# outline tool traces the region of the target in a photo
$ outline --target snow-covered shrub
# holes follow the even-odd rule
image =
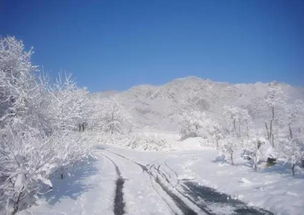
[[[61,174],[63,174],[62,170],[79,161],[88,156],[89,150],[84,141],[81,141],[81,137],[79,132],[71,133],[65,133],[55,136],[45,136],[33,135],[29,133],[17,132],[10,129],[7,131],[2,131],[1,137],[2,141],[0,145],[0,151],[1,155],[0,160],[1,165],[0,168],[1,173],[0,186],[0,191],[2,198],[0,198],[0,207],[6,207],[6,210],[14,213],[28,206],[34,201],[41,190],[46,187],[50,189],[52,185],[49,178],[54,171],[61,170]]]
[[[256,134],[255,135],[251,135],[248,139],[244,141],[243,148],[242,157],[252,162],[252,166],[255,171],[257,171],[258,167],[258,165],[263,159],[263,153],[261,150],[265,145],[267,142],[266,140],[260,132],[256,132]]]
[[[220,146],[221,150],[224,154],[224,155],[228,155],[230,161],[233,166],[234,164],[234,156],[236,151],[240,148],[239,144],[239,140],[234,136],[227,136],[220,142]]]
[[[169,143],[163,138],[157,135],[136,135],[132,137],[128,143],[127,146],[133,149],[141,150],[146,151],[159,151],[167,149],[171,148],[170,147]]]
[[[13,214],[31,204],[35,198],[38,191],[40,191],[43,185],[47,185],[51,187],[51,184],[48,178],[49,175],[52,170],[52,165],[55,155],[54,151],[50,150],[49,145],[50,144],[49,139],[46,139],[37,135],[33,135],[19,131],[17,132],[11,129],[1,130],[0,159],[0,172],[1,170],[0,179],[0,212],[11,214]]]
[[[224,131],[222,125],[221,127],[219,119],[218,118],[214,116],[205,112],[195,111],[191,111],[184,113],[181,117],[180,135],[182,140],[186,139],[190,137],[200,137],[210,142],[209,143],[204,145],[214,145],[218,150],[219,146],[219,141],[223,138],[226,131]]]
[[[182,114],[181,119],[180,133],[181,137],[182,140],[191,137],[196,137],[204,135],[201,133],[205,132],[203,129],[204,125],[205,113],[198,111],[190,111]]]
[[[106,134],[117,135],[127,134],[131,132],[133,126],[131,118],[128,112],[114,99],[105,99],[100,102],[99,100],[95,105],[94,103],[94,111],[91,116],[90,119],[90,125],[91,129],[103,132]]]

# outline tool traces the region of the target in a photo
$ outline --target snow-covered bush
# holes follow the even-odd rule
[[[228,155],[229,158],[232,165],[234,165],[234,156],[236,151],[240,148],[239,144],[239,140],[234,136],[226,136],[221,142],[221,150],[224,154]]]
[[[100,102],[99,100],[95,105],[94,103],[94,111],[91,115],[90,120],[90,127],[91,129],[106,133],[106,134],[117,135],[126,134],[130,133],[133,127],[132,121],[130,116],[129,114],[116,100],[112,99],[105,99]]]
[[[52,168],[51,164],[55,154],[49,148],[49,140],[36,135],[34,136],[27,133],[16,132],[11,129],[1,130],[0,159],[0,169],[1,173],[0,182],[0,211],[4,212],[13,214],[29,205],[35,198],[37,191],[41,190],[41,186],[44,184],[51,186],[48,177]]]
[[[167,149],[171,148],[170,147],[169,143],[163,138],[157,135],[146,135],[140,134],[142,135],[136,135],[132,137],[131,138],[128,143],[127,146],[133,149],[141,150],[146,151],[159,151]]]
[[[258,130],[249,136],[251,137],[244,141],[243,148],[242,157],[252,162],[252,166],[255,171],[257,171],[258,167],[258,164],[265,159],[263,156],[263,150],[262,152],[263,145],[264,147],[267,142],[267,141],[263,136],[261,133],[262,132]]]
[[[81,141],[80,133],[66,133],[62,135],[43,136],[33,135],[29,133],[17,132],[10,129],[7,131],[2,131],[1,137],[2,141],[0,145],[0,151],[1,155],[0,160],[1,165],[0,168],[1,173],[0,184],[0,192],[2,197],[0,199],[2,210],[10,211],[14,213],[21,209],[25,208],[33,202],[41,191],[46,188],[51,190],[52,186],[50,179],[51,174],[55,171],[60,170],[60,174],[64,174],[62,171],[71,165],[87,157],[89,153],[84,141]]]
[[[203,129],[204,125],[205,113],[198,111],[190,111],[182,114],[181,119],[181,126],[180,131],[181,139],[185,139],[191,137],[196,137],[204,135],[201,133],[205,132]]]

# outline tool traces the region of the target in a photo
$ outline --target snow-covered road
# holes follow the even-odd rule
[[[154,214],[220,214],[271,214],[271,213],[261,209],[250,207],[238,200],[233,199],[229,196],[219,192],[209,187],[203,186],[194,179],[185,175],[179,175],[169,163],[176,162],[180,154],[146,153],[135,152],[128,150],[106,146],[98,146],[95,151],[97,160],[87,165],[82,165],[77,167],[73,175],[62,180],[60,179],[55,180],[55,187],[53,191],[45,195],[38,203],[39,204],[21,213],[26,214],[42,214],[40,215],[59,214],[87,215],[108,214],[120,215],[127,214],[133,215]],[[187,153],[189,158],[194,157]]]

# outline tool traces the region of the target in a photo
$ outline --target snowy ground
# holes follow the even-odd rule
[[[275,214],[303,214],[304,208],[304,174],[299,174],[295,177],[291,176],[289,170],[281,167],[261,168],[258,172],[254,172],[243,160],[237,160],[235,167],[216,159],[217,153],[214,149],[201,146],[198,140],[179,142],[172,135],[168,135],[167,141],[169,145],[166,152],[145,152],[107,145],[100,145],[95,148],[96,161],[81,165],[75,169],[74,173],[62,180],[58,178],[54,180],[54,189],[38,201],[36,205],[20,213],[23,214],[35,214],[39,215],[68,214],[78,215],[111,214],[119,215],[126,214],[134,215],[153,214],[265,214],[272,214],[268,210]]]

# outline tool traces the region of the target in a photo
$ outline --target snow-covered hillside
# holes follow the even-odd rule
[[[174,131],[179,130],[179,118],[184,112],[191,111],[203,111],[216,118],[223,112],[223,106],[237,106],[246,108],[258,122],[264,123],[266,108],[263,102],[270,85],[276,85],[283,89],[288,98],[288,102],[298,99],[304,99],[304,88],[295,87],[282,83],[275,82],[269,83],[241,84],[232,84],[212,81],[203,79],[196,77],[187,77],[174,80],[166,84],[161,86],[143,85],[134,87],[126,91],[120,92],[106,92],[96,93],[92,95],[92,99],[96,100],[110,98],[115,100],[131,114],[134,122],[140,129],[144,126],[155,129],[162,129]]]

